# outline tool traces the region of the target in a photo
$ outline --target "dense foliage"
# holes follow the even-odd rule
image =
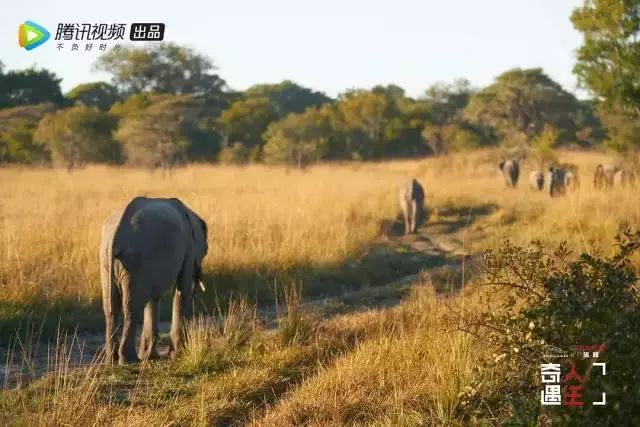
[[[637,425],[640,421],[640,405],[638,399],[640,372],[637,363],[637,349],[640,345],[640,295],[637,288],[637,273],[631,261],[640,247],[640,232],[626,232],[617,239],[617,250],[612,257],[602,257],[595,254],[583,253],[575,260],[563,244],[554,253],[548,253],[538,241],[529,248],[516,247],[508,243],[500,250],[488,252],[485,257],[485,280],[481,286],[491,288],[486,294],[485,310],[475,314],[462,313],[461,328],[482,340],[493,349],[493,357],[481,361],[483,368],[494,371],[497,376],[494,382],[483,381],[466,392],[466,410],[471,417],[486,413],[486,404],[519,425],[558,425]],[[563,379],[573,362],[584,383],[581,407],[551,406],[543,407],[540,403],[541,396],[540,365],[544,363],[561,363]],[[581,345],[594,345],[601,350],[597,358],[584,358],[582,352],[575,349]],[[601,376],[594,366],[595,362],[606,362],[606,376]],[[606,406],[593,406],[592,402],[601,401],[601,392],[606,392]],[[552,356],[566,354],[567,358]]]
[[[638,123],[640,119],[640,60],[640,0],[585,0],[583,6],[576,9],[571,17],[574,27],[583,34],[583,45],[577,50],[577,62],[574,69],[580,83],[592,93],[601,103],[599,115],[609,133],[608,145],[617,150],[625,152],[638,147],[640,130]]]

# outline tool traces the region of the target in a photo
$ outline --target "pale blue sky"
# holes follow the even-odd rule
[[[106,75],[90,71],[98,52],[57,52],[55,41],[51,40],[31,52],[19,48],[17,42],[17,25],[26,20],[35,21],[54,33],[58,22],[99,23],[166,22],[165,39],[187,45],[212,58],[218,67],[218,72],[232,88],[241,90],[257,83],[275,82],[288,79],[334,96],[348,88],[364,88],[379,84],[395,83],[406,89],[410,96],[419,96],[431,83],[465,77],[477,86],[487,85],[500,73],[512,67],[541,67],[568,90],[576,92],[576,82],[572,69],[581,37],[572,27],[568,16],[583,0],[395,0],[391,1],[333,0],[312,1],[288,0],[169,1],[103,0],[5,0],[0,17],[0,59],[9,70],[35,65],[48,68],[63,78],[62,85],[64,92],[79,83],[104,79]]]

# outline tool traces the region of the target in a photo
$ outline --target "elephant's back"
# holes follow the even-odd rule
[[[173,199],[153,199],[140,197],[132,200],[123,211],[115,238],[114,247],[125,248],[129,251],[136,252],[146,252],[150,250],[158,250],[179,246],[182,237],[187,230],[185,218]]]

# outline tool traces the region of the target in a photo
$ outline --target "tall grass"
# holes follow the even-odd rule
[[[102,221],[113,211],[123,206],[134,196],[179,197],[205,219],[209,225],[209,255],[205,260],[204,271],[220,276],[263,271],[279,272],[298,266],[323,267],[333,265],[377,235],[381,220],[394,216],[396,209],[392,190],[403,173],[380,173],[382,168],[374,166],[355,169],[349,166],[322,166],[303,172],[256,166],[242,168],[193,165],[163,177],[143,171],[95,166],[70,173],[57,170],[12,168],[0,169],[0,285],[0,302],[22,303],[36,299],[47,305],[54,301],[78,304],[96,301],[100,294],[97,254]]]
[[[459,239],[467,253],[498,246],[507,238],[521,245],[537,238],[550,245],[566,239],[571,250],[608,251],[614,234],[623,227],[640,225],[640,212],[635,189],[623,188],[604,193],[593,189],[590,177],[595,165],[610,160],[602,153],[560,152],[559,159],[578,164],[582,186],[565,197],[551,199],[548,194],[531,191],[526,180],[531,164],[524,163],[518,189],[506,188],[496,166],[499,155],[491,150],[429,159],[358,165],[324,165],[303,172],[256,166],[243,168],[193,165],[164,177],[141,171],[94,166],[70,174],[54,170],[0,169],[0,319],[32,301],[80,304],[95,302],[99,297],[97,251],[101,221],[135,195],[180,197],[210,224],[210,253],[204,264],[205,276],[217,278],[279,272],[297,268],[332,268],[377,238],[392,245],[402,237],[380,235],[381,225],[397,216],[396,188],[402,180],[414,175],[424,184],[428,206],[435,208],[428,229],[429,238]],[[188,327],[186,350],[177,362],[161,361],[124,369],[93,366],[81,372],[63,367],[27,389],[1,393],[0,410],[16,418],[0,420],[25,424],[204,425],[254,422],[265,425],[315,424],[454,425],[462,423],[461,394],[476,375],[492,376],[490,372],[478,373],[473,370],[476,355],[487,350],[446,323],[446,304],[457,304],[472,312],[478,303],[476,296],[465,293],[437,299],[428,281],[397,307],[317,319],[300,309],[306,286],[286,287],[278,334],[261,333],[255,326],[256,307],[243,300],[232,300],[224,316],[196,318]],[[223,281],[210,284],[222,288]]]
[[[601,153],[561,152],[560,159],[578,164],[582,186],[578,191],[558,200],[528,189],[527,178],[531,165],[525,163],[517,190],[506,188],[496,167],[497,154],[491,151],[414,161],[359,165],[320,165],[303,172],[261,166],[239,167],[190,166],[163,177],[143,171],[95,166],[70,173],[60,170],[12,168],[0,169],[0,254],[0,303],[32,300],[88,303],[100,297],[97,253],[101,223],[111,211],[121,207],[136,195],[180,197],[209,223],[210,255],[205,259],[204,271],[224,276],[257,271],[277,272],[300,266],[320,268],[335,265],[376,236],[383,221],[391,219],[399,212],[395,195],[398,183],[410,176],[418,177],[426,188],[428,204],[437,208],[455,206],[473,209],[489,204],[500,206],[487,223],[476,225],[484,235],[470,234],[466,240],[470,250],[496,243],[507,237],[527,240],[534,238],[553,240],[568,239],[574,247],[583,249],[594,244],[608,247],[614,233],[623,226],[640,222],[640,214],[634,190],[622,189],[607,193],[593,190],[591,176],[596,164],[610,160]]]
[[[218,316],[198,315],[187,323],[185,334],[186,338],[182,364],[187,371],[198,372],[223,368],[229,361],[229,354],[249,343],[256,329],[256,306],[249,303],[244,299],[234,299],[229,302],[226,313],[219,312]]]
[[[383,321],[379,330],[354,350],[327,366],[268,411],[265,418],[259,421],[259,425],[359,425],[371,423],[385,425],[452,425],[460,422],[462,414],[459,409],[461,393],[474,377],[474,359],[483,349],[468,336],[457,332],[451,332],[452,326],[444,323],[447,307],[435,298],[433,287],[424,285],[415,288],[403,304],[382,314]],[[472,309],[476,299],[467,299],[467,309]]]

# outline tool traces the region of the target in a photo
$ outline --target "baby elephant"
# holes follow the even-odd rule
[[[417,180],[413,179],[400,188],[399,196],[401,207],[403,212],[405,228],[405,234],[414,233],[424,216],[424,190],[420,183]]]
[[[542,191],[544,186],[544,176],[542,172],[537,170],[533,171],[531,171],[529,177],[529,182],[532,189],[538,191]]]

